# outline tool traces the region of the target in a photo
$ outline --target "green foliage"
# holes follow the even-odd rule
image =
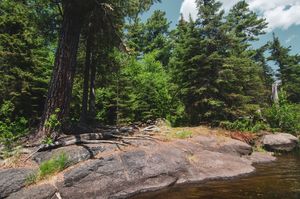
[[[174,108],[173,107],[167,115],[166,118],[167,120],[170,124],[170,126],[175,127],[181,126],[187,124],[187,116],[185,111],[185,107],[183,103],[179,101],[175,96],[174,99],[175,99],[172,105]]]
[[[120,67],[116,72],[111,74],[113,81],[105,88],[98,89],[96,92],[97,96],[97,107],[99,107],[97,114],[97,119],[104,121],[110,118],[111,123],[115,123],[122,124],[137,121],[142,121],[153,120],[159,118],[165,118],[170,114],[173,109],[173,106],[171,92],[171,85],[169,77],[161,63],[156,60],[157,52],[154,52],[146,55],[140,60],[136,61],[134,57],[117,53],[113,54]]]
[[[221,121],[232,121],[243,116],[250,115],[261,107],[266,100],[267,94],[263,78],[263,69],[261,65],[252,58],[253,52],[247,49],[249,45],[249,41],[255,40],[257,36],[264,32],[260,29],[266,25],[265,20],[260,19],[255,13],[250,11],[246,3],[239,3],[229,12],[228,16],[224,16],[224,12],[220,10],[221,4],[214,0],[205,1],[199,0],[197,2],[199,13],[198,19],[194,22],[191,18],[188,22],[181,19],[177,28],[173,33],[173,36],[175,41],[173,53],[169,65],[173,82],[177,85],[179,96],[185,107],[185,111],[188,118],[188,123],[193,124],[198,124],[202,122],[217,124]],[[235,17],[240,15],[244,17]]]
[[[47,161],[42,163],[39,168],[39,177],[40,179],[44,179],[44,178],[54,174],[61,171],[67,167],[68,165],[68,161],[69,161],[67,156],[65,155],[67,154],[61,154],[57,157],[55,157]]]
[[[57,131],[59,128],[61,124],[62,123],[58,120],[58,116],[57,115],[60,111],[60,109],[56,109],[54,114],[51,114],[49,118],[45,123],[45,127],[49,129],[50,132]]]
[[[133,23],[126,25],[127,31],[126,38],[128,39],[129,47],[136,52],[134,54],[141,55],[151,53],[156,51],[156,60],[160,61],[164,66],[167,65],[169,58],[170,54],[170,50],[169,39],[167,36],[169,33],[169,27],[171,23],[167,21],[166,13],[159,10],[155,10],[151,16],[150,16],[144,24],[139,17]]]
[[[54,143],[54,140],[50,137],[46,136],[48,137],[45,137],[42,141],[43,145],[44,144],[50,145]]]
[[[14,117],[13,113],[15,108],[13,103],[9,101],[4,101],[0,108],[0,144],[3,144],[5,156],[11,156],[10,154],[14,151],[16,146],[18,145],[18,139],[27,134],[28,130],[28,123],[26,119],[22,117]]]
[[[240,119],[233,122],[227,121],[221,122],[220,126],[228,130],[246,132],[258,132],[266,130],[269,130],[269,125],[262,121],[254,121],[253,119],[249,118],[242,118],[244,119]]]
[[[26,178],[26,184],[28,185],[33,184],[39,181],[47,178],[52,176],[57,173],[63,170],[68,167],[69,163],[69,159],[66,154],[63,153],[59,155],[50,159],[50,160],[43,162],[39,167],[39,169],[37,173],[31,174]]]
[[[50,23],[43,23],[43,20],[50,21],[54,14],[52,8],[44,4],[39,0],[34,2],[30,0],[26,1],[18,1],[4,0],[0,2],[0,90],[0,103],[6,100],[10,100],[15,105],[14,114],[20,116],[22,115],[33,123],[35,123],[42,112],[44,105],[44,95],[46,94],[51,67],[53,60],[54,51],[51,44],[54,39],[49,38],[50,31],[47,27],[47,34],[41,34]]]
[[[284,132],[287,132],[295,134],[299,134],[300,130],[300,106],[297,104],[293,104],[287,101],[287,97],[286,93],[282,90],[281,90],[279,98],[279,102],[278,104],[274,104],[269,108],[267,108],[264,112],[264,114],[271,128],[278,129],[279,129]]]
[[[281,81],[282,86],[285,91],[287,96],[286,96],[288,100],[294,103],[300,103],[300,56],[298,55],[291,55],[291,48],[289,47],[287,48],[283,46],[282,45],[279,39],[279,38],[274,35],[273,36],[273,41],[269,43],[270,47],[269,46],[270,50],[271,56],[267,59],[275,62],[279,69],[278,70],[277,76]]]

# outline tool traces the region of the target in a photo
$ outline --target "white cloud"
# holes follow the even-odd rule
[[[251,9],[259,13],[262,17],[266,18],[266,19],[269,24],[267,31],[271,31],[277,28],[286,29],[293,25],[300,25],[300,0],[247,0]],[[197,11],[196,7],[195,0],[184,0],[181,7],[181,12],[187,20],[190,14],[195,19],[197,15]],[[223,4],[223,8],[226,12],[236,3],[239,1],[237,0],[220,0]]]
[[[197,15],[197,12],[195,0],[184,0],[181,6],[180,13],[182,13],[184,18],[187,19],[189,19],[190,14],[194,20],[195,19]]]

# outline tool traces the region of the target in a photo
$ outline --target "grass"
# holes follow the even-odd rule
[[[160,135],[162,140],[166,141],[170,141],[176,139],[183,139],[190,138],[195,136],[204,135],[214,135],[218,137],[222,138],[227,136],[227,131],[223,129],[219,128],[217,128],[213,129],[207,126],[187,127],[169,127],[166,125],[162,125],[158,127],[161,129],[159,136]]]
[[[34,184],[39,181],[42,180],[46,179],[58,173],[68,167],[69,161],[68,157],[63,153],[59,155],[50,159],[50,160],[43,162],[39,167],[39,169],[37,173],[31,174],[26,178],[26,183],[27,185]]]
[[[190,131],[184,130],[182,131],[177,131],[175,134],[175,138],[183,139],[190,138],[191,138],[193,133]]]

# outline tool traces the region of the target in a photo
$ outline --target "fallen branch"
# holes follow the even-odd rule
[[[103,140],[83,140],[78,143],[75,144],[97,144],[104,143],[113,144],[125,146],[128,146],[129,144],[122,142],[115,141]]]
[[[152,125],[147,127],[143,129],[142,128],[142,132],[146,132],[144,131],[149,132],[156,132],[160,131],[160,127],[159,129],[156,125]]]
[[[157,142],[158,139],[153,138],[149,136],[150,137],[146,136],[113,136],[116,138],[121,139],[125,140],[123,139],[132,140],[139,140],[137,139],[142,140],[148,140],[152,141]]]

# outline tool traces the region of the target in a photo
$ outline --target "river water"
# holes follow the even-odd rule
[[[147,193],[135,196],[134,199],[300,199],[300,153],[293,154],[290,154],[279,156],[276,162],[255,165],[256,169],[255,173],[245,176],[228,180],[212,181],[199,184],[174,187],[157,192],[151,193]]]

